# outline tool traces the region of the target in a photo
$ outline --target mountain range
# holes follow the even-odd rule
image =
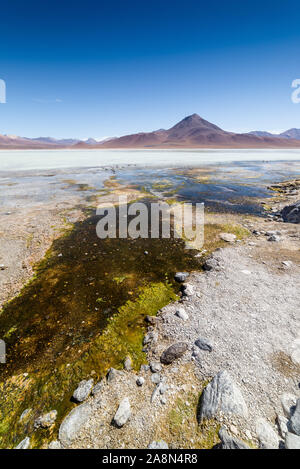
[[[226,131],[202,118],[197,114],[193,114],[183,119],[175,125],[168,129],[161,129],[150,132],[144,132],[106,139],[100,142],[92,138],[82,141],[75,139],[56,139],[49,137],[43,137],[30,139],[24,137],[0,135],[0,149],[35,149],[72,148],[76,149],[105,148],[176,148],[291,148],[300,148],[300,129],[291,129],[280,134],[274,134],[262,131],[257,131],[246,133],[236,133]]]

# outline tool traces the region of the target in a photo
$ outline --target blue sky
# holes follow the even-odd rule
[[[188,114],[197,113],[227,130],[244,131],[257,129],[275,131],[300,126],[300,106],[291,102],[291,82],[300,76],[300,1],[224,1],[204,2],[200,0],[102,1],[12,1],[1,4],[0,55],[0,78],[7,82],[7,104],[0,104],[0,133],[14,134],[32,137],[45,136],[82,138],[112,136],[169,127]]]

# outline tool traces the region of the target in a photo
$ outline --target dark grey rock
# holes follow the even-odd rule
[[[213,348],[211,344],[207,339],[203,338],[198,338],[195,342],[195,344],[199,349],[207,351],[212,352]]]
[[[284,222],[299,224],[300,222],[300,201],[299,201],[294,204],[284,207],[281,212],[281,216]]]
[[[65,418],[60,426],[59,433],[59,439],[63,446],[69,446],[77,436],[84,424],[88,421],[92,414],[92,409],[90,403],[86,402],[74,408]]]
[[[188,278],[189,274],[190,273],[184,272],[177,272],[174,277],[174,278],[177,282],[182,283]]]
[[[221,428],[219,432],[219,436],[221,440],[221,449],[250,449],[250,447],[246,444],[237,438],[231,436],[225,429],[226,428]]]
[[[198,417],[201,423],[204,419],[216,418],[220,413],[231,416],[232,415],[236,415],[247,418],[248,414],[248,410],[240,389],[236,385],[233,381],[228,372],[224,370],[218,373],[206,387],[203,392],[200,399],[200,408]]]
[[[92,390],[94,382],[95,381],[91,378],[90,380],[85,380],[81,381],[76,389],[73,394],[72,398],[77,402],[83,402],[90,394]]]
[[[207,271],[218,270],[219,270],[220,266],[220,265],[219,261],[215,258],[213,257],[209,257],[205,262],[203,266],[203,269]]]
[[[187,344],[183,342],[179,342],[177,343],[172,345],[165,350],[162,354],[160,358],[161,363],[165,364],[166,365],[170,364],[182,356],[186,352],[188,348],[188,344]]]

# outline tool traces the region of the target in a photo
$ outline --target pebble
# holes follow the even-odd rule
[[[185,308],[180,308],[177,310],[176,311],[175,315],[179,318],[185,321],[189,319],[189,315],[187,313],[184,309]]]
[[[136,381],[136,383],[138,386],[142,386],[144,384],[145,380],[143,377],[138,377]]]

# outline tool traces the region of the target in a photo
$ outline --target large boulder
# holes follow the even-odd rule
[[[281,216],[284,221],[285,222],[299,224],[300,222],[300,201],[299,201],[294,204],[284,207],[281,212]]]
[[[91,405],[87,402],[80,405],[74,408],[65,418],[60,426],[59,433],[59,439],[63,446],[69,446],[77,436],[81,429],[84,425],[89,419],[92,413]]]
[[[188,347],[187,343],[181,342],[177,342],[179,343],[174,344],[166,349],[162,354],[160,358],[161,363],[162,363],[166,365],[170,364],[174,361],[179,358],[187,351]]]
[[[203,392],[200,399],[200,408],[198,417],[199,417],[200,422],[206,419],[217,418],[220,413],[230,416],[232,415],[236,415],[247,418],[248,414],[248,410],[240,389],[237,386],[233,381],[228,372],[224,370],[218,373],[206,387]]]

